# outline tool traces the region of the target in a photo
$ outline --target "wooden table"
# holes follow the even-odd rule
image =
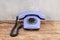
[[[41,27],[40,30],[36,31],[29,31],[23,29],[23,27],[20,31],[18,36],[14,37],[12,37],[9,35],[11,30],[14,25],[15,24],[9,24],[3,23],[5,24],[0,24],[0,40],[60,40],[60,22],[58,21],[46,21],[41,23]]]

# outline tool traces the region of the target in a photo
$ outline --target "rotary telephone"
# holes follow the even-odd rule
[[[11,31],[10,36],[14,37],[18,35],[19,31],[19,29],[23,27],[25,29],[32,29],[30,30],[36,29],[40,29],[40,25],[41,21],[40,23],[41,20],[45,20],[45,14],[44,16],[41,12],[33,11],[26,11],[28,12],[23,12],[19,14],[16,18],[16,21],[14,26]],[[17,29],[15,28],[17,27],[18,21],[19,20],[23,20],[23,24],[18,27]],[[17,30],[15,31],[17,32],[14,34],[13,33],[15,29]]]

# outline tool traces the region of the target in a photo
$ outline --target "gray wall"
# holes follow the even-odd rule
[[[46,15],[46,19],[49,20],[60,20],[60,0],[0,0],[0,20],[10,20],[15,19],[15,18],[20,12],[33,10],[37,11],[41,11],[42,12]]]

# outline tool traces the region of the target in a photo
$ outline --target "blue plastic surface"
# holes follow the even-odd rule
[[[39,29],[41,24],[39,23],[41,23],[41,19],[37,18],[39,17],[33,16],[29,16],[27,17],[22,21],[24,21],[23,25],[24,23],[24,28],[27,29]],[[28,12],[23,12],[18,15],[18,19],[24,18],[26,15],[33,14],[37,15],[41,18],[45,19],[45,15],[43,13],[35,11],[26,11]],[[38,21],[34,24],[30,24],[27,22],[29,18],[34,18]]]

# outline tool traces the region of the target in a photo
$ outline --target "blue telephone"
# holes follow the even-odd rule
[[[40,25],[41,21],[40,23],[41,20],[45,20],[45,14],[44,16],[41,12],[33,11],[26,11],[28,12],[23,12],[19,14],[16,18],[16,21],[15,25],[11,31],[10,36],[12,36],[13,37],[18,35],[18,33],[19,29],[23,27],[25,29],[33,29],[31,30],[36,29],[40,29]],[[23,20],[23,25],[21,25],[17,28],[16,33],[17,34],[13,34],[13,32],[15,29],[17,25],[17,21],[19,20]]]

